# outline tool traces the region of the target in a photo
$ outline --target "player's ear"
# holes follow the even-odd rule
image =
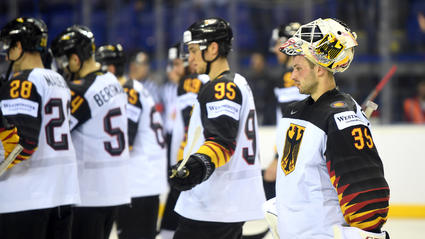
[[[22,45],[20,41],[16,41],[13,46],[10,47],[9,52],[13,49],[15,52],[14,57],[15,55],[16,59],[12,59],[8,58],[11,56],[8,54],[7,53],[7,58],[10,60],[17,60],[18,58],[22,53],[23,49],[22,50]]]
[[[315,64],[314,69],[317,75],[317,76],[322,77],[327,76],[329,72],[328,70],[327,70],[323,67]]]
[[[20,41],[17,41],[14,47],[15,48],[20,51],[22,51],[22,45]]]
[[[216,42],[211,42],[213,43],[209,44],[208,48],[208,52],[209,50],[211,54],[214,58],[218,53],[219,49],[218,43]]]
[[[77,54],[74,53],[70,55],[69,60],[70,64],[72,62],[79,65],[81,62]]]

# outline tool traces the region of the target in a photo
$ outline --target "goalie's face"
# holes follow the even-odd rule
[[[312,95],[317,91],[318,85],[318,80],[315,69],[319,67],[309,62],[304,56],[298,55],[293,58],[291,79],[295,82],[295,86],[299,89],[300,93],[305,94]]]

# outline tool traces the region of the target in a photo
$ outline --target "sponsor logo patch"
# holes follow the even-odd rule
[[[241,105],[226,99],[222,100],[213,102],[210,102],[206,104],[207,113],[207,117],[210,118],[217,118],[217,117],[225,115],[230,117],[236,120],[239,120],[240,116],[240,111]]]
[[[358,117],[354,111],[343,111],[345,112],[338,113],[334,115],[334,118],[337,126],[339,130],[341,130],[351,126],[358,125],[363,125],[367,126],[365,122],[364,122]]]
[[[129,104],[128,103],[126,108],[127,112],[127,118],[134,122],[138,122],[138,120],[140,116],[141,112],[140,108],[137,107],[133,105]]]
[[[37,117],[39,104],[36,102],[20,98],[16,98],[18,99],[13,99],[5,100],[1,101],[1,106],[3,114],[4,115],[13,115],[22,114],[29,115],[33,117]]]

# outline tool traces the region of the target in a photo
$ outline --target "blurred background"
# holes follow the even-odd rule
[[[226,0],[0,0],[0,26],[5,25],[9,21],[19,16],[43,18],[49,29],[49,42],[68,26],[78,24],[89,26],[94,33],[97,46],[121,43],[129,60],[140,50],[149,54],[150,78],[159,85],[168,83],[166,71],[168,49],[181,39],[184,31],[194,22],[202,18],[219,16],[230,22],[234,32],[233,50],[230,56],[231,68],[255,82],[253,90],[256,95],[256,104],[262,100],[264,108],[257,107],[259,120],[262,125],[273,125],[275,118],[274,95],[270,82],[281,77],[282,66],[277,63],[276,56],[269,50],[272,30],[279,25],[297,21],[303,24],[318,18],[335,17],[346,23],[357,33],[359,45],[356,49],[355,58],[349,69],[341,74],[336,74],[337,83],[342,90],[351,94],[355,100],[361,104],[382,78],[388,73],[392,66],[397,66],[397,70],[375,101],[380,106],[373,116],[375,124],[374,137],[384,161],[385,171],[391,187],[391,202],[390,219],[385,228],[391,232],[393,238],[406,238],[423,239],[425,224],[425,187],[417,187],[415,183],[425,181],[425,168],[424,153],[422,147],[425,137],[425,0]],[[262,161],[265,166],[273,157],[273,151],[275,129],[271,127],[262,127],[260,131]],[[412,104],[417,120],[407,117],[405,110]],[[7,63],[0,57],[0,73],[6,72]],[[404,125],[397,124],[418,123],[422,126]],[[116,238],[114,233],[110,238]]]
[[[159,84],[166,82],[167,50],[175,43],[181,40],[183,32],[192,23],[202,18],[218,16],[229,21],[234,31],[233,51],[230,56],[231,68],[247,76],[252,75],[254,71],[266,72],[270,78],[277,77],[280,71],[275,55],[269,51],[271,32],[278,25],[296,21],[306,23],[318,17],[324,18],[335,17],[345,22],[357,33],[359,45],[356,49],[356,56],[349,70],[341,74],[336,74],[337,83],[342,90],[351,94],[360,104],[394,64],[398,70],[376,100],[380,107],[374,115],[377,122],[383,124],[407,122],[403,110],[403,100],[416,95],[418,82],[425,77],[425,34],[421,29],[425,30],[425,0],[407,0],[403,1],[391,0],[1,0],[0,5],[0,26],[19,16],[29,16],[41,18],[45,21],[49,29],[49,42],[64,29],[73,24],[82,24],[90,27],[94,33],[97,46],[113,43],[121,43],[130,58],[136,51],[145,51],[151,58],[150,64],[153,77]],[[0,66],[4,72],[5,65],[2,59]],[[274,123],[261,121],[262,125]],[[274,93],[262,92],[266,96]],[[267,77],[259,80],[267,81]]]

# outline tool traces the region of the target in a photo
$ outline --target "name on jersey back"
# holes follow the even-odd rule
[[[68,87],[65,81],[61,78],[56,77],[51,75],[44,75],[45,79],[48,86],[52,87],[56,86],[57,87],[64,88],[68,88]]]
[[[108,102],[110,99],[119,94],[125,94],[125,93],[122,87],[121,87],[117,84],[110,84],[102,89],[93,96],[93,98],[99,107]]]

